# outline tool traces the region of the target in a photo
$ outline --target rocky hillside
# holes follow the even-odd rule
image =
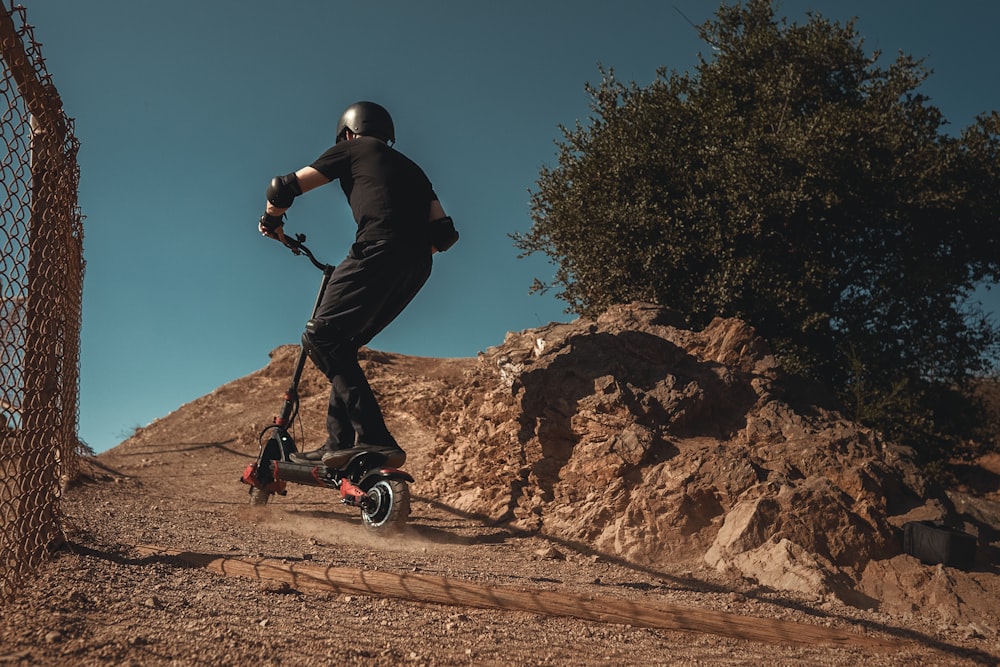
[[[399,384],[392,357],[373,353],[365,362],[387,410],[437,429],[437,445],[417,487],[451,506],[650,565],[700,558],[719,570],[740,574],[771,588],[834,597],[856,605],[917,609],[933,598],[959,614],[960,601],[987,594],[976,577],[950,568],[944,579],[902,552],[902,524],[912,520],[944,520],[979,537],[979,565],[995,567],[999,498],[934,492],[920,475],[907,453],[838,413],[822,389],[785,374],[754,330],[741,321],[717,319],[701,332],[685,329],[671,311],[642,303],[611,309],[596,321],[582,320],[509,334],[503,344],[481,353],[456,382],[434,377]]]
[[[997,565],[1000,506],[996,471],[979,470],[981,479],[994,480],[968,493],[935,491],[925,482],[907,453],[841,415],[823,389],[783,373],[764,340],[742,321],[718,319],[701,331],[687,330],[672,311],[643,303],[613,308],[595,321],[583,319],[507,335],[505,342],[471,359],[426,359],[363,349],[362,362],[398,439],[406,446],[407,431],[436,433],[433,444],[412,452],[408,466],[418,475],[412,491],[464,512],[648,566],[692,562],[755,581],[765,587],[836,600],[864,608],[906,613],[929,606],[948,619],[1000,628]],[[117,449],[122,453],[153,440],[229,442],[250,452],[257,434],[270,420],[293,368],[297,347],[276,348],[266,368],[231,383],[159,420]],[[941,519],[978,537],[979,549],[975,571],[925,566],[902,552],[902,525],[910,520]],[[304,450],[321,442],[328,384],[310,363],[301,384],[303,423],[313,430],[297,434]]]

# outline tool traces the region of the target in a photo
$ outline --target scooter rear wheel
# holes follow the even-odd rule
[[[382,479],[375,483],[367,492],[371,507],[362,510],[362,517],[364,525],[369,529],[380,532],[391,532],[401,529],[407,520],[410,513],[410,494],[407,482],[403,480],[393,479]]]

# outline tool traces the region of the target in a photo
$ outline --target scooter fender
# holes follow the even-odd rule
[[[266,467],[270,468],[272,461],[290,461],[290,455],[297,451],[295,443],[289,434],[284,428],[277,426],[272,426],[268,428],[272,431],[266,442],[262,446],[258,458],[258,467],[262,469]]]
[[[282,495],[286,495],[286,485],[285,481],[274,479],[273,475],[268,475],[266,480],[262,479],[256,463],[250,463],[245,469],[240,481],[245,484],[249,485],[261,490]]]
[[[392,480],[392,479],[401,480],[412,483],[416,480],[408,473],[400,469],[385,467],[380,467],[367,472],[358,482],[357,486],[366,492],[372,488],[377,482],[385,479]]]

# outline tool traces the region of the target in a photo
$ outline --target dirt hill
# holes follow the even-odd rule
[[[294,364],[296,347],[276,348],[265,368],[178,409],[92,461],[91,480],[66,494],[69,548],[60,552],[16,602],[0,610],[7,662],[101,664],[109,660],[137,664],[325,664],[332,659],[361,658],[380,664],[659,664],[684,660],[733,665],[769,660],[784,664],[995,663],[1000,657],[1000,573],[996,570],[1000,505],[995,459],[968,470],[968,486],[946,492],[931,488],[903,451],[843,417],[821,389],[784,373],[754,330],[738,320],[717,320],[701,332],[685,329],[669,310],[636,303],[600,317],[515,333],[473,359],[427,359],[364,349],[362,361],[416,478],[411,526],[397,538],[373,538],[330,491],[296,486],[261,513],[250,510],[238,473],[257,454],[257,434],[273,419]],[[977,561],[970,571],[922,563],[902,553],[901,528],[908,520],[942,519],[978,538]],[[309,365],[300,389],[303,404],[295,436],[304,450],[321,443],[328,383]],[[363,595],[330,585],[332,567],[384,572],[399,579],[400,589]],[[481,609],[456,593],[472,584],[491,600],[507,599],[505,591],[551,595],[546,608]],[[651,626],[638,615],[608,625],[582,615],[588,599],[609,610],[621,604],[660,605]],[[327,590],[316,593],[297,578],[277,584],[261,559],[286,567],[326,567]],[[450,606],[420,593],[423,575],[445,577],[455,597]]]

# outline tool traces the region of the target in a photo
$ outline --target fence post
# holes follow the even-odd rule
[[[25,309],[26,323],[22,377],[23,387],[22,418],[25,454],[34,464],[22,480],[24,502],[30,509],[27,519],[39,532],[35,537],[40,546],[47,546],[55,536],[55,516],[58,493],[58,462],[55,455],[59,447],[61,411],[58,401],[57,349],[59,338],[56,330],[60,296],[54,279],[59,269],[54,259],[58,256],[57,236],[52,233],[57,223],[53,202],[57,196],[58,147],[50,132],[40,126],[32,113],[30,120],[31,137],[30,146],[31,201],[28,231],[27,294]]]
[[[20,578],[40,563],[54,538],[59,535],[60,475],[69,476],[76,471],[79,339],[83,270],[81,217],[77,207],[78,166],[76,152],[78,146],[58,95],[49,78],[22,7],[9,9],[0,3],[0,102],[8,102],[8,112],[0,115],[0,133],[8,152],[3,184],[7,191],[7,199],[0,198],[0,229],[7,242],[0,245],[0,290],[1,316],[8,321],[0,322],[2,352],[0,359],[0,403],[10,417],[0,423],[0,600],[15,594]]]

